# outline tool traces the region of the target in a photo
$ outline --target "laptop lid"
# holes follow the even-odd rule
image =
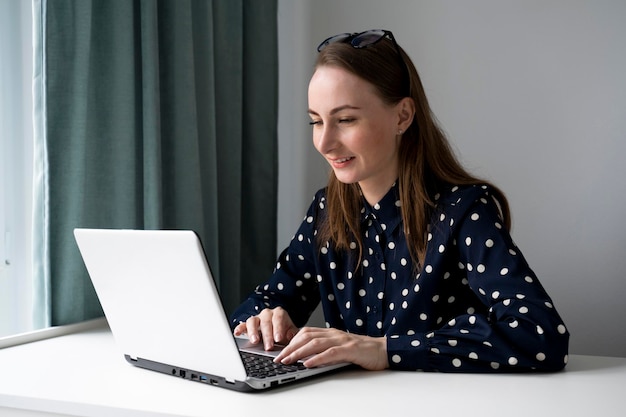
[[[349,365],[345,364],[303,370],[301,374],[258,380],[248,377],[240,355],[238,345],[249,351],[263,352],[262,347],[249,345],[246,341],[233,336],[199,237],[193,231],[171,230],[140,230],[74,229],[75,238],[117,345],[121,352],[131,364],[157,371],[239,390],[262,389]],[[275,356],[276,352],[267,352]]]
[[[221,376],[229,380],[245,381],[246,373],[224,311],[200,242],[196,234],[190,231],[152,231],[77,229],[74,232],[80,251],[114,337],[122,353],[134,359],[141,358],[192,370],[197,370]]]

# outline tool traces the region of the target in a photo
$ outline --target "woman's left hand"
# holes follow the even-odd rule
[[[303,327],[275,359],[275,362],[281,362],[287,364],[292,363],[304,358],[304,365],[308,368],[345,362],[349,362],[360,366],[365,369],[372,370],[381,370],[389,367],[386,348],[386,337],[373,337],[353,334],[332,328]]]

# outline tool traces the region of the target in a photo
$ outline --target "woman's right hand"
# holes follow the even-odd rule
[[[265,350],[272,350],[275,343],[287,345],[299,330],[294,324],[286,310],[280,307],[272,309],[267,308],[263,310],[257,315],[249,318],[235,327],[234,334],[236,336],[247,334],[249,341],[253,344],[263,342]]]

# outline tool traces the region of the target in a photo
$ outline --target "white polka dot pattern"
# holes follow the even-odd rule
[[[355,333],[386,337],[390,368],[410,370],[434,370],[454,372],[487,372],[521,370],[558,370],[566,365],[569,334],[549,297],[502,224],[497,207],[486,186],[464,186],[442,190],[436,197],[436,206],[429,229],[427,252],[423,268],[418,271],[411,260],[403,231],[397,185],[374,208],[364,202],[362,217],[363,260],[356,269],[358,249],[354,241],[347,253],[337,251],[327,241],[320,245],[315,241],[317,226],[326,209],[324,189],[319,191],[291,244],[279,257],[274,273],[268,283],[260,285],[232,316],[234,325],[265,308],[284,307],[298,326],[302,326],[321,299],[327,326]]]

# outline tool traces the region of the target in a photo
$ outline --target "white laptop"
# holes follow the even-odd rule
[[[233,335],[200,241],[193,231],[162,231],[91,229],[75,229],[73,233],[117,345],[128,362],[136,366],[203,383],[243,391],[266,389],[339,368],[348,364],[306,369],[301,363],[285,369],[275,370],[271,360],[279,351],[267,352],[259,345],[250,345],[245,338],[237,338]],[[249,354],[259,354],[270,357],[270,365],[255,365],[253,371],[247,371],[244,362],[255,361]]]

